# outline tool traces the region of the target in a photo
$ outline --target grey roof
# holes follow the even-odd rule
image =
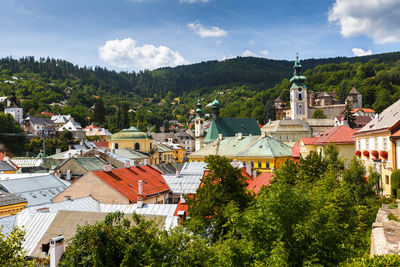
[[[357,132],[354,134],[360,134],[369,132],[374,131],[384,130],[392,127],[400,121],[400,100],[399,100],[393,104],[380,113],[379,115],[367,124]]]
[[[22,247],[27,251],[27,255],[31,256],[35,248],[54,220],[58,212],[62,210],[73,211],[102,212],[112,212],[119,211],[130,214],[135,213],[143,215],[164,216],[166,217],[164,225],[165,230],[177,225],[177,219],[174,215],[177,205],[175,204],[144,204],[142,208],[138,208],[136,204],[121,205],[113,204],[102,204],[90,197],[83,198],[55,203],[50,203],[43,205],[33,207],[29,207],[25,209],[18,214],[9,218],[0,218],[0,225],[4,225],[5,229],[11,230],[13,225],[21,227],[23,226],[26,233],[25,240]],[[48,212],[43,213],[39,211],[42,208],[48,208]]]
[[[10,171],[16,171],[16,169],[11,165],[7,162],[5,161],[0,161],[0,170],[1,172]]]
[[[175,174],[167,174],[163,176],[173,194],[194,194],[199,186],[201,182],[201,178],[202,178],[207,165],[205,162],[186,162],[182,168],[178,176]]]
[[[333,119],[320,119],[308,118],[303,120],[311,127],[316,127],[320,126],[333,127],[334,125],[335,124]]]
[[[25,198],[28,202],[28,206],[38,205],[51,202],[51,199],[61,192],[67,188],[67,185],[61,181],[61,180],[50,174],[30,177],[26,178],[12,179],[4,180],[0,182],[0,186],[10,193],[14,193]]]
[[[126,148],[124,149],[116,149],[112,150],[114,154],[133,160],[137,160],[149,158],[149,156],[137,151],[136,151],[132,149]]]
[[[42,117],[31,116],[31,115],[27,117],[26,116],[25,121],[30,120],[32,124],[44,125],[48,125],[49,124],[54,125],[54,123],[51,119]]]
[[[182,168],[180,173],[183,175],[199,175],[203,176],[204,172],[206,169],[207,164],[204,162],[186,162]]]
[[[287,119],[289,120],[278,120],[272,121],[264,125],[261,129],[261,131],[268,133],[289,132],[287,131],[300,132],[307,132],[311,133],[313,131],[312,130],[308,124],[303,120],[296,119],[292,120]]]
[[[0,190],[0,207],[5,206],[22,203],[26,202],[26,199],[22,197],[15,194],[9,193],[3,190]]]

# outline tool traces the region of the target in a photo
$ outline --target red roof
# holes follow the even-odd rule
[[[362,111],[366,113],[374,113],[376,112],[372,109],[368,108],[355,108],[350,111],[353,113],[354,113],[361,110]]]
[[[400,138],[400,129],[396,131],[396,133],[395,131],[393,135],[391,135],[391,137],[398,138]]]
[[[178,211],[185,211],[186,215],[189,213],[187,213],[188,207],[187,203],[181,203],[181,200],[179,200],[177,207],[175,211],[174,216],[178,216]]]
[[[0,152],[0,161],[3,161],[5,159],[3,158],[7,156],[3,153],[1,152]]]
[[[51,116],[55,116],[53,113],[45,111],[44,111],[39,114],[41,115],[46,115]]]
[[[262,124],[258,123],[259,128],[262,128],[264,126]]]
[[[317,137],[315,144],[322,145],[329,143],[342,144],[353,144],[354,142],[353,135],[357,130],[351,128],[347,126],[342,125],[340,126],[336,126],[324,132],[318,136]]]
[[[263,186],[265,186],[269,185],[271,180],[274,176],[274,174],[272,173],[271,173],[266,172],[262,173],[250,182],[247,187],[248,190],[252,190],[257,194]]]
[[[104,148],[108,148],[108,142],[106,141],[101,142],[97,141],[95,141],[94,144],[100,149]]]
[[[315,137],[302,137],[301,140],[304,144],[305,145],[313,145],[315,142],[317,138]]]
[[[91,130],[89,129],[96,130],[101,128],[96,126],[92,124],[84,128],[84,130]]]
[[[292,157],[295,158],[300,158],[300,147],[299,142],[296,142],[292,148]]]
[[[143,166],[139,166],[128,168],[124,168],[114,169],[108,172],[104,171],[97,171],[93,172],[95,175],[119,192],[132,202],[137,202],[138,194],[138,181],[141,180],[143,181],[143,193],[142,197],[145,199],[150,197],[152,195],[170,190],[160,172],[151,167],[147,165]]]

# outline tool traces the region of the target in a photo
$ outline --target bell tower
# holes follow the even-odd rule
[[[307,88],[305,84],[306,77],[301,75],[302,73],[302,67],[299,59],[297,54],[295,63],[293,68],[294,70],[294,74],[290,81],[292,84],[290,90],[290,95],[291,115],[291,119],[308,119],[308,109],[307,92]]]
[[[199,150],[203,145],[203,141],[205,136],[204,122],[204,118],[202,118],[202,107],[200,99],[198,99],[197,104],[196,113],[196,117],[194,121],[195,123],[195,151]]]

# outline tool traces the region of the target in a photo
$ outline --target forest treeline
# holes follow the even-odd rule
[[[273,99],[279,96],[284,100],[288,100],[293,61],[277,60],[249,57],[239,57],[222,61],[211,61],[171,68],[163,68],[151,71],[146,70],[138,72],[118,72],[100,67],[80,67],[64,60],[45,58],[26,57],[18,59],[7,57],[0,60],[0,94],[8,96],[15,90],[24,112],[34,115],[44,111],[56,113],[69,113],[78,121],[84,125],[92,123],[93,107],[99,97],[104,103],[107,117],[106,126],[112,130],[118,130],[117,114],[120,107],[129,107],[129,123],[145,129],[150,126],[160,127],[168,120],[177,119],[183,123],[190,122],[190,110],[194,108],[196,100],[201,97],[204,107],[217,96],[221,101],[221,116],[238,117],[253,117],[264,123],[273,117],[270,112]],[[308,59],[301,62],[306,75],[308,88],[315,91],[328,91],[337,90],[339,98],[342,102],[353,85],[363,94],[365,106],[374,108],[379,112],[396,100],[400,98],[400,51],[382,54],[350,58],[342,57],[323,59]],[[205,107],[203,112],[210,113],[210,109]]]

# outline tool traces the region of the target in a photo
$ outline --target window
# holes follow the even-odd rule
[[[246,166],[246,161],[243,161],[243,165]]]
[[[268,161],[266,161],[266,168],[269,169],[270,167],[270,162]]]
[[[361,140],[359,140],[361,139],[357,140],[357,148],[355,149],[360,150],[361,150]]]
[[[258,161],[258,166],[257,164],[258,168],[262,168],[262,162],[260,161]]]
[[[383,150],[385,150],[386,152],[387,148],[387,139],[385,136],[383,139]]]
[[[152,143],[150,143],[150,150],[152,150]]]
[[[254,161],[251,161],[251,168],[254,168]]]
[[[374,138],[374,144],[375,142],[374,147],[375,145],[374,149],[377,150],[378,150],[378,138]]]
[[[302,94],[300,92],[298,95],[298,100],[302,100]]]
[[[288,138],[290,137],[286,136],[286,140],[288,140]]]
[[[115,149],[118,149],[119,148],[119,144],[117,143],[115,143],[114,146]]]
[[[139,143],[135,143],[134,148],[136,150],[140,150],[140,144]]]
[[[369,140],[367,137],[366,142],[366,150],[369,150]]]
[[[387,175],[385,175],[385,183],[388,184],[389,184],[389,176]]]

